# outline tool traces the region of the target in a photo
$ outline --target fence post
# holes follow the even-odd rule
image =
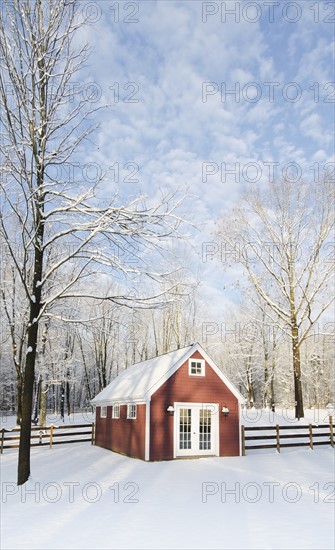
[[[1,437],[1,454],[3,454],[4,437],[5,430],[3,427],[1,431],[2,432]]]
[[[242,456],[246,456],[245,441],[245,429],[244,425],[241,425],[241,438],[242,452]]]
[[[330,432],[330,443],[333,448],[334,446],[334,438],[333,421],[333,417],[331,416],[329,416]]]
[[[276,448],[277,452],[281,453],[280,452],[280,435],[279,426],[277,423],[276,428]]]
[[[312,428],[312,424],[309,424],[309,444],[311,449],[313,450],[313,441]]]
[[[52,423],[50,426],[50,448],[49,446],[50,450],[52,447],[53,433],[53,429],[54,427]]]
[[[92,422],[92,431],[91,444],[94,445],[95,437],[95,424],[96,423]]]

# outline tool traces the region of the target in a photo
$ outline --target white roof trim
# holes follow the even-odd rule
[[[98,406],[110,406],[119,405],[138,404],[146,404],[148,401],[142,398],[130,397],[125,397],[121,399],[102,399],[98,401],[95,399],[100,395],[99,393],[96,397],[91,400],[91,404]]]

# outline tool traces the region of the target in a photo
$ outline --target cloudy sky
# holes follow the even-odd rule
[[[212,302],[229,303],[234,299],[228,288],[234,275],[224,274],[217,263],[201,261],[202,243],[215,240],[212,233],[215,224],[238,201],[241,190],[252,181],[261,184],[270,177],[279,179],[283,175],[296,180],[320,177],[332,167],[334,147],[334,101],[335,97],[334,56],[334,4],[330,2],[243,2],[159,1],[115,2],[107,0],[99,2],[81,2],[81,9],[89,24],[81,33],[81,39],[88,41],[92,48],[92,54],[85,70],[85,82],[94,92],[97,105],[107,103],[111,106],[103,112],[101,127],[87,153],[87,162],[96,162],[106,174],[105,193],[119,188],[121,195],[132,197],[140,192],[156,197],[161,189],[187,189],[190,196],[184,209],[185,215],[201,229],[191,234],[195,251],[192,266],[206,282],[203,292]]]

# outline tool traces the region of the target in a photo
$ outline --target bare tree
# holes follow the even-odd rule
[[[25,296],[18,291],[18,275],[13,265],[9,265],[2,261],[1,269],[0,302],[2,306],[3,317],[0,321],[8,328],[12,361],[15,368],[16,378],[16,423],[19,427],[22,417],[22,400],[23,382],[24,362],[26,347],[26,337],[28,325],[27,319],[28,303]]]
[[[269,317],[273,317],[273,312],[269,311],[267,312],[268,307],[260,296],[251,291],[251,293],[247,291],[246,296],[251,299],[252,305],[257,309],[251,308],[254,313],[254,318],[259,328],[259,337],[264,363],[264,386],[262,398],[262,403],[263,407],[270,407],[271,411],[275,411],[275,384],[276,356],[276,352],[279,339],[279,332],[281,323],[279,318],[274,322],[269,323]]]
[[[326,408],[327,404],[334,402],[334,349],[333,334],[321,333],[317,331],[313,331],[305,341],[302,351],[302,362],[306,374],[304,382],[304,388],[309,408]]]
[[[127,205],[120,204],[117,195],[102,202],[98,192],[98,182],[93,188],[87,189],[87,184],[53,176],[55,167],[77,166],[75,154],[83,154],[82,147],[94,129],[88,122],[96,110],[78,87],[70,85],[89,55],[88,44],[77,47],[74,39],[78,30],[85,22],[81,21],[78,8],[79,3],[74,0],[4,0],[0,24],[0,52],[1,56],[0,101],[4,115],[1,139],[1,152],[3,159],[1,190],[3,198],[0,215],[0,231],[8,261],[14,268],[20,280],[20,291],[24,292],[29,304],[18,472],[18,485],[24,484],[30,476],[30,444],[33,391],[39,325],[42,317],[48,313],[57,301],[87,294],[80,284],[84,277],[88,280],[95,278],[94,298],[100,298],[96,274],[114,272],[139,274],[145,272],[155,281],[162,279],[161,271],[153,272],[142,263],[127,265],[125,255],[111,254],[111,250],[122,250],[130,243],[135,243],[137,251],[142,247],[150,251],[164,250],[165,242],[172,236],[178,236],[179,219],[175,212],[177,205],[175,196],[162,196],[160,203],[149,207],[141,196]],[[125,285],[123,295],[106,297],[117,303],[128,303],[137,298],[129,295]],[[160,297],[158,289],[155,296],[145,296],[141,303],[151,304]],[[13,244],[11,228],[14,224],[19,230],[19,241]],[[32,265],[32,271],[28,267],[28,257]]]
[[[301,370],[300,348],[313,327],[334,300],[334,295],[331,285],[334,265],[331,257],[330,238],[334,223],[334,186],[332,181],[326,180],[316,183],[293,183],[289,181],[283,181],[279,183],[269,183],[264,187],[254,188],[245,193],[241,204],[228,219],[219,223],[217,235],[221,240],[222,248],[234,253],[236,261],[244,267],[255,291],[268,308],[264,310],[274,323],[280,318],[291,338],[294,381],[295,409],[297,419],[304,417]]]

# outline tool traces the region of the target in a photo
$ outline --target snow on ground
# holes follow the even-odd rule
[[[2,549],[187,549],[334,549],[334,450],[330,447],[290,450],[280,454],[270,451],[266,454],[227,458],[209,458],[148,463],[126,457],[86,443],[79,443],[52,448],[32,449],[32,475],[28,483],[19,489],[16,485],[17,452],[13,450],[2,455],[1,542]]]
[[[335,512],[334,485],[335,462],[333,449],[329,446],[315,449],[285,449],[279,454],[273,450],[251,451],[244,457],[195,459],[148,463],[122,456],[86,443],[56,446],[51,451],[46,447],[32,449],[32,476],[25,486],[18,488],[16,484],[17,450],[5,451],[1,458],[1,550],[18,549],[180,549],[319,549],[326,550],[335,548],[334,517]],[[275,413],[253,409],[244,409],[241,423],[247,426],[288,425],[329,423],[327,410],[306,410],[304,419],[297,422],[292,409],[281,409]],[[89,411],[65,417],[64,424],[91,423],[95,419]],[[2,416],[1,423],[7,430],[15,426],[15,417]],[[48,415],[47,422],[62,426],[63,421],[58,415]]]

